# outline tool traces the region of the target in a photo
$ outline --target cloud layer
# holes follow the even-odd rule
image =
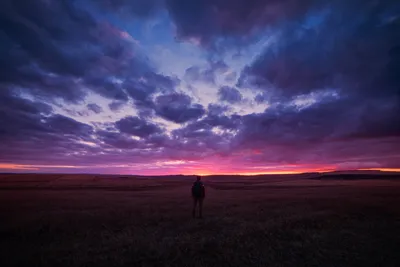
[[[343,169],[376,168],[400,168],[400,46],[400,4],[396,1],[328,1],[322,0],[292,1],[198,0],[102,1],[39,1],[6,0],[0,12],[0,161],[3,170],[15,170],[15,165],[26,170],[121,173],[215,173]]]

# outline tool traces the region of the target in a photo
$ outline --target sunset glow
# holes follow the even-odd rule
[[[333,166],[329,166],[310,168],[303,168],[300,166],[294,166],[290,168],[283,166],[270,167],[268,168],[242,169],[235,168],[234,170],[224,169],[204,169],[200,167],[191,169],[186,167],[180,168],[173,168],[167,169],[163,168],[157,169],[144,166],[142,171],[136,171],[137,166],[132,167],[132,172],[128,171],[119,171],[122,169],[129,169],[130,165],[120,166],[68,166],[46,165],[26,165],[4,164],[0,164],[0,172],[6,172],[10,171],[15,172],[35,172],[39,171],[53,173],[106,173],[110,174],[139,175],[172,175],[176,174],[189,175],[201,175],[205,176],[210,175],[244,175],[246,176],[267,174],[276,175],[310,173],[322,173],[335,171],[339,170]],[[392,168],[385,168],[381,169],[373,168],[367,169],[356,169],[354,170],[371,171],[396,172],[400,172],[400,169]]]

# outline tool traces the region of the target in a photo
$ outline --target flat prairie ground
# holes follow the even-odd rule
[[[189,191],[194,177],[177,177],[139,178],[122,176],[68,175],[4,175],[0,176],[0,266],[172,266],[241,266],[400,266],[400,180],[335,180],[314,180],[301,176],[221,177],[207,177],[203,179],[207,190],[203,219],[191,219],[192,202]]]

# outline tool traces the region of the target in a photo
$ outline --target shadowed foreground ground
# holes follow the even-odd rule
[[[205,216],[203,220],[190,218],[191,200],[188,192],[193,179],[185,177],[173,177],[153,179],[122,178],[106,176],[28,175],[2,175],[0,179],[0,248],[3,255],[0,259],[1,266],[241,266],[400,266],[400,181],[361,181],[311,180],[293,176],[248,178],[238,177],[212,177],[203,179],[207,186],[207,198],[205,204]]]

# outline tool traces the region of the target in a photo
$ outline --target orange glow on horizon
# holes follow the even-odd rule
[[[295,174],[310,173],[312,172],[323,173],[335,171],[335,169],[334,169],[328,168],[330,169],[309,169],[287,170],[280,170],[258,171],[238,171],[234,172],[228,171],[219,171],[221,172],[215,171],[205,171],[191,172],[187,174],[192,175],[194,174],[203,176],[214,175],[243,175],[247,176],[256,175],[276,175]]]
[[[24,165],[14,164],[0,163],[0,170],[2,169],[19,170],[38,170],[38,168],[36,168],[30,165]]]
[[[252,167],[256,170],[253,171],[246,169],[234,171],[227,169],[220,169],[214,170],[212,168],[189,168],[191,167],[185,168],[163,169],[161,168],[154,173],[150,170],[142,175],[175,175],[173,174],[193,175],[199,175],[203,176],[214,175],[243,175],[247,176],[256,175],[280,175],[291,174],[314,173],[323,173],[337,171],[339,170],[335,166],[311,167],[305,168],[300,165],[284,165],[286,166],[265,167],[264,171],[262,167],[258,168]],[[0,170],[19,171],[45,171],[50,168],[55,169],[81,169],[79,170],[95,168],[98,166],[79,166],[57,165],[36,165],[22,164],[0,163]],[[361,171],[372,171],[395,172],[400,172],[400,168],[366,168],[364,169],[354,169]],[[132,170],[125,174],[135,174],[136,171]],[[110,168],[114,168],[118,166],[110,166]]]
[[[400,168],[368,168],[364,169],[360,169],[358,170],[362,170],[369,171],[367,170],[376,171],[391,172],[400,172]]]
[[[40,168],[80,168],[76,166],[58,165],[32,165],[16,164],[0,163],[0,171],[1,169],[20,170],[40,170]]]

